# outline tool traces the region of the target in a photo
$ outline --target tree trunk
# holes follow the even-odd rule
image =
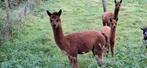
[[[6,10],[6,17],[5,22],[2,29],[1,34],[1,41],[8,39],[12,36],[12,24],[10,20],[10,5],[9,0],[5,0]]]
[[[107,8],[108,0],[102,0],[103,8],[104,12],[108,11],[107,10]]]

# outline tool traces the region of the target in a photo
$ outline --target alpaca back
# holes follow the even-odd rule
[[[88,32],[83,32],[73,33],[66,36],[65,36],[68,41],[70,42],[70,46],[71,50],[73,50],[78,49],[78,53],[83,54],[81,53],[85,53],[93,49],[93,47],[100,43],[102,45],[106,44],[105,43],[105,40],[101,32],[91,31],[86,31]]]
[[[110,12],[105,12],[104,14],[103,12],[102,18],[103,26],[110,26],[111,24],[110,19],[114,18],[113,17],[113,14]]]
[[[107,36],[107,38],[109,38],[110,40],[111,34],[111,28],[108,26],[104,26],[103,28],[102,26],[101,32]]]

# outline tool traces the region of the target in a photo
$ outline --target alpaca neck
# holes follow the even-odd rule
[[[114,19],[117,20],[118,19],[119,9],[120,8],[115,8],[114,13]]]
[[[115,39],[116,28],[112,28],[114,29],[111,29],[111,39]]]
[[[59,28],[53,28],[54,35],[55,41],[58,46],[61,50],[66,50],[67,48],[66,49],[67,46],[66,45],[67,41],[66,43],[66,38],[65,38],[63,33],[62,30],[62,26],[61,25],[57,27]]]

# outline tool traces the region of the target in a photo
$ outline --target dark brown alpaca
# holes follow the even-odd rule
[[[110,23],[111,21],[112,23],[111,27],[106,25],[107,26],[103,26],[101,30],[101,31],[104,35],[106,39],[106,46],[104,47],[108,48],[106,50],[108,54],[109,50],[109,46],[111,49],[111,51],[113,55],[113,50],[112,50],[114,47],[110,45],[113,38],[114,40],[115,38],[115,36],[113,34],[116,32],[114,31],[116,27],[117,22],[116,24],[116,21],[114,19],[110,19]]]
[[[62,51],[66,52],[67,55],[72,66],[72,68],[78,68],[77,59],[77,54],[81,54],[89,52],[91,49],[92,51],[94,56],[95,56],[97,63],[101,66],[103,63],[103,53],[105,42],[106,44],[105,38],[101,32],[92,31],[82,32],[74,33],[64,36],[62,29],[60,16],[62,11],[61,10],[58,12],[50,13],[47,9],[47,14],[49,15],[51,24],[53,31],[55,41],[58,46]]]
[[[114,3],[115,1],[115,5],[114,14],[110,12],[104,12],[102,16],[103,26],[107,25],[110,26],[111,22],[110,23],[110,19],[115,19],[117,21],[118,20],[118,16],[120,8],[122,1],[123,0],[117,1],[115,0]]]
[[[115,0],[115,4],[114,17],[113,18],[117,21],[118,21],[118,17],[119,11],[121,6],[122,0],[118,1]]]

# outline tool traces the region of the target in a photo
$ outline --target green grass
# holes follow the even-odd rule
[[[63,14],[61,15],[63,30],[65,34],[69,34],[74,32],[78,32],[91,30],[95,30],[99,31],[102,27],[101,16],[103,12],[102,3],[101,5],[101,0],[49,0],[36,7],[29,15],[27,15],[25,22],[24,20],[24,25],[21,29],[21,31],[13,31],[17,33],[14,36],[13,41],[9,41],[0,46],[0,68],[71,68],[68,61],[67,56],[62,53],[55,43],[53,36],[53,33],[50,25],[49,18],[46,13],[46,9],[52,12],[57,11],[59,11],[59,9],[63,9]],[[123,0],[119,16],[119,19],[117,29],[117,36],[115,50],[115,55],[114,57],[108,56],[110,57],[105,57],[105,68],[147,68],[147,56],[143,53],[141,48],[142,44],[142,32],[139,27],[147,26],[147,19],[146,21],[147,13],[147,7],[146,0]],[[91,52],[88,53],[83,55],[79,55],[78,58],[78,62],[80,66],[80,68],[97,68],[97,65],[95,60]],[[112,0],[110,3],[109,1],[109,11],[113,11],[114,4]]]

